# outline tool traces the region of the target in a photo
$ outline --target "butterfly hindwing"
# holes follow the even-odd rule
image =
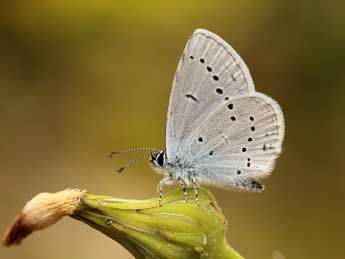
[[[205,120],[198,125],[182,144],[191,147],[191,159],[190,163],[194,165],[194,172],[202,182],[223,186],[247,187],[244,182],[248,183],[248,180],[254,180],[268,175],[273,168],[275,160],[281,152],[281,148],[284,135],[284,120],[282,111],[278,104],[271,98],[263,94],[257,92],[249,95],[235,97],[226,102],[224,102]]]

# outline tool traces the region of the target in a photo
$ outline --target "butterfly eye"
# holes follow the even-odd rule
[[[160,152],[156,159],[158,164],[158,165],[162,167],[164,163],[164,152]]]

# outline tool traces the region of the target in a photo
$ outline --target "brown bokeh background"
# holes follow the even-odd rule
[[[40,1],[2,1],[0,11],[0,116],[1,120],[0,135],[0,232],[4,232],[7,226],[26,201],[38,192],[46,191],[53,192],[69,187],[81,187],[98,194],[102,193],[125,198],[148,198],[154,196],[160,176],[154,173],[147,163],[142,162],[121,175],[115,174],[115,170],[133,156],[126,156],[112,160],[105,157],[109,151],[129,147],[146,146],[164,148],[166,113],[173,76],[184,45],[194,29],[200,27],[208,29],[220,35],[236,49],[247,63],[256,84],[256,89],[271,96],[279,102],[284,110],[286,122],[286,136],[283,153],[271,177],[264,181],[267,187],[262,194],[227,191],[211,188],[229,221],[227,237],[232,246],[249,259],[271,258],[273,251],[278,249],[289,259],[343,258],[345,203],[344,145],[345,59],[345,21],[343,16],[344,6],[341,1],[226,1],[67,1]],[[9,249],[0,246],[0,258],[52,258],[133,258],[128,252],[116,243],[87,226],[70,219],[64,219],[53,227],[29,237],[21,246]]]

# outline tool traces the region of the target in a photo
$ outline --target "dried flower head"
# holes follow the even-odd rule
[[[55,223],[63,217],[73,214],[78,208],[81,198],[86,191],[79,189],[68,189],[55,193],[40,193],[28,202],[16,218],[13,224],[9,226],[4,236],[3,241],[4,245],[9,246],[14,244],[18,244],[27,236],[34,231],[46,228]]]

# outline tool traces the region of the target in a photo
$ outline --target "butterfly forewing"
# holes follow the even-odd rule
[[[181,143],[190,136],[191,132],[200,126],[220,105],[234,96],[245,95],[255,92],[254,85],[248,69],[245,64],[236,52],[223,40],[218,36],[208,31],[201,29],[197,29],[193,34],[186,46],[178,66],[175,76],[169,104],[168,115],[166,140],[167,148],[167,154],[170,161],[174,161],[177,159],[190,159],[191,151],[191,147]]]

